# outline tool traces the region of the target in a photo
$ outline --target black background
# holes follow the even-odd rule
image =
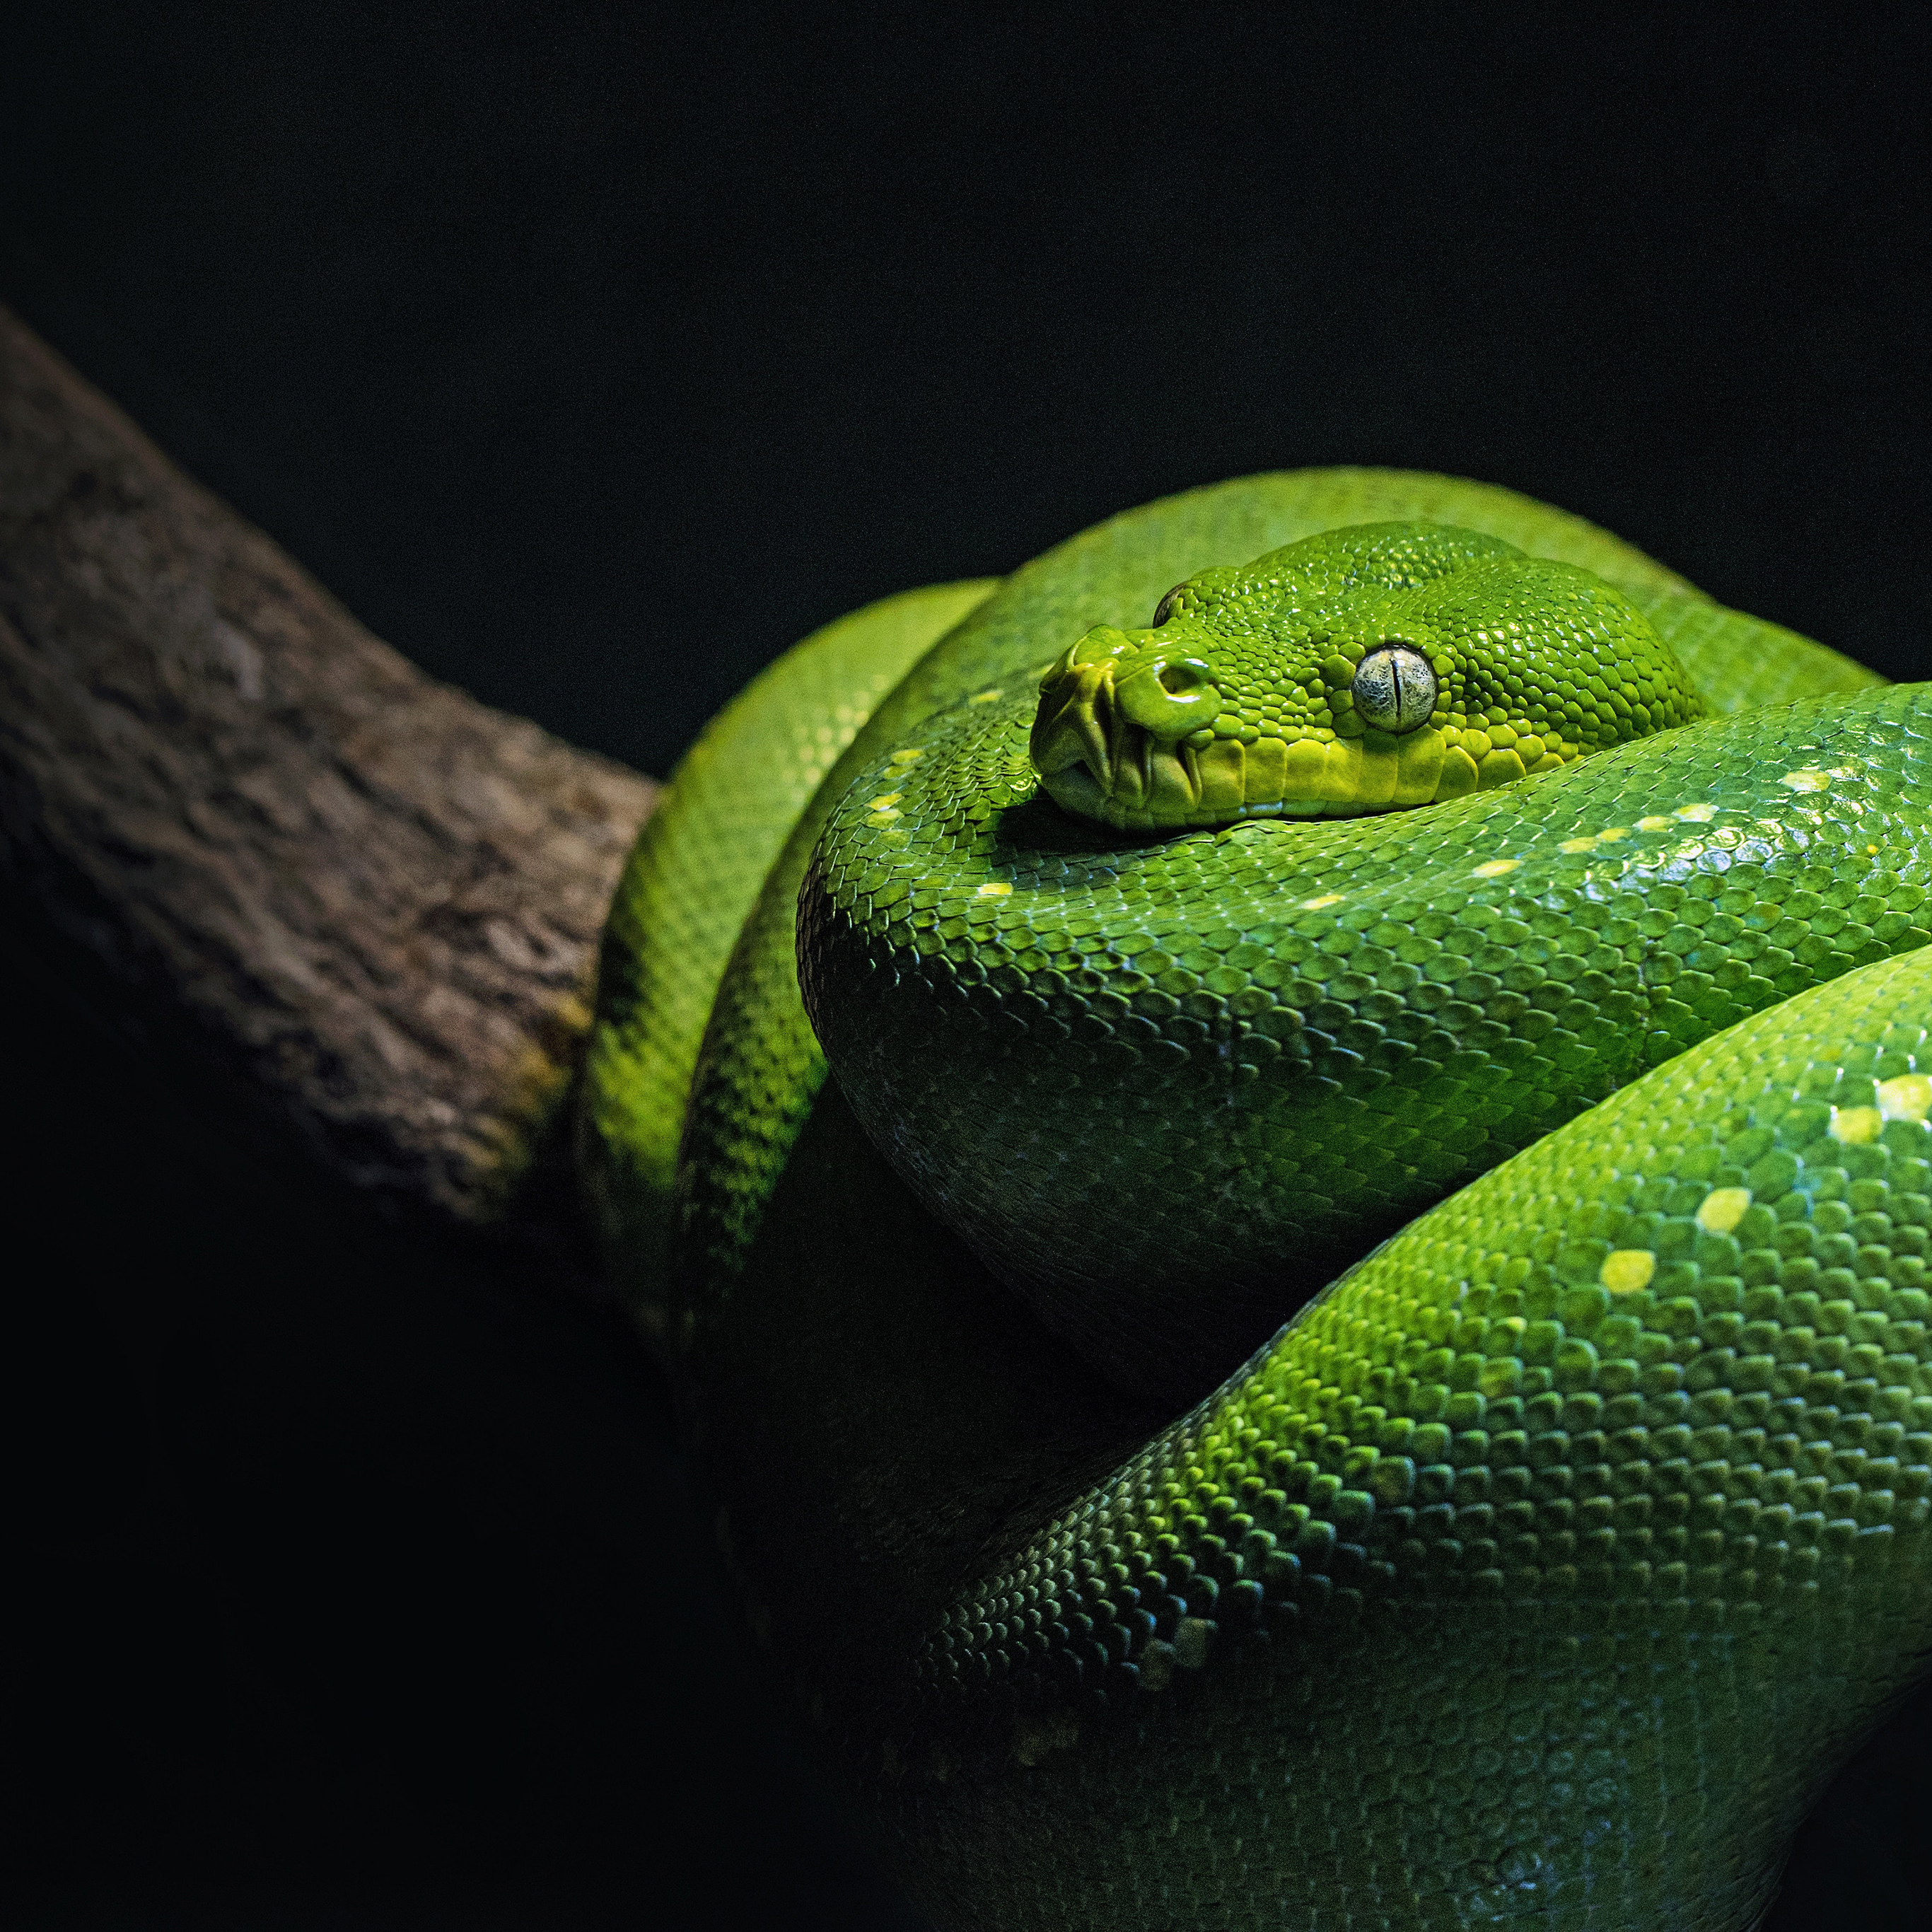
[[[1000,571],[1111,510],[1225,474],[1305,462],[1381,461],[1503,481],[1606,523],[1732,601],[1906,676],[1932,670],[1924,542],[1932,236],[1917,140],[1925,37],[1882,12],[972,8],[933,24],[826,10],[64,6],[8,20],[0,64],[0,292],[190,469],[261,524],[374,628],[432,670],[571,737],[662,773],[710,710],[794,636],[907,584]],[[11,1278],[17,1569],[20,1806],[32,1924],[50,1926],[913,1925],[841,1832],[740,1678],[687,1503],[661,1383],[616,1324],[317,1200],[278,1174],[149,1040],[66,999],[27,932],[10,942],[10,1112],[32,1145],[11,1169],[13,1239],[56,1238]],[[1773,1928],[1903,1921],[1928,1868],[1909,1844],[1932,1796],[1922,1698],[1852,1766],[1803,1836]]]

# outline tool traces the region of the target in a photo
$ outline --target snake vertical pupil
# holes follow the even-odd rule
[[[1356,671],[1351,688],[1356,712],[1366,724],[1394,735],[1411,732],[1427,722],[1434,709],[1438,691],[1436,676],[1427,658],[1410,646],[1385,644],[1366,654]]]

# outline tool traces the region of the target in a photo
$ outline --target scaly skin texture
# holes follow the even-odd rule
[[[1931,1632],[1932,1352],[1925,1338],[1932,814],[1924,688],[1891,690],[1817,646],[1711,604],[1610,537],[1504,491],[1387,472],[1249,478],[1118,518],[1018,572],[922,658],[872,716],[772,862],[718,987],[686,1124],[670,1350],[682,1380],[694,1463],[775,1682],[810,1718],[911,1892],[942,1928],[1570,1927],[1741,1930],[1762,1909],[1796,1816],[1916,1664]],[[1340,524],[1453,524],[1602,574],[1677,653],[1712,717],[1413,812],[1139,836],[1071,818],[1041,793],[1025,751],[1040,673],[1094,626],[1142,626],[1168,587]],[[1408,1224],[1317,1298],[1334,1258]],[[836,1083],[800,1006],[795,941]]]
[[[884,599],[815,631],[766,670],[712,720],[680,761],[626,870],[608,920],[601,955],[597,1026],[590,1044],[577,1128],[578,1164],[608,1252],[622,1264],[627,1296],[650,1330],[662,1330],[665,1238],[679,1138],[700,1040],[727,959],[772,861],[830,768],[886,694],[930,645],[992,592],[992,580],[927,587]]]
[[[1304,539],[1244,566],[1205,571],[1167,593],[1144,632],[1098,626],[1070,648],[1045,677],[1029,752],[1054,801],[1081,817],[1142,830],[1226,824],[1244,817],[1344,815],[1436,802],[1550,771],[1587,754],[1703,716],[1705,705],[1682,664],[1629,599],[1592,572],[1528,556],[1499,538],[1444,526],[1400,524],[1354,526]],[[1364,692],[1362,674],[1378,658],[1400,660],[1378,692]],[[1406,706],[1396,681],[1405,664],[1412,677]]]
[[[1857,1729],[1916,1669],[1932,1632],[1926,1276],[1932,958],[1923,950],[1853,972],[1706,1042],[1443,1203],[1346,1277],[1213,1398],[961,1597],[922,1655],[920,1713],[892,1742],[891,1822],[947,1873],[948,1920],[982,1925],[1514,1925],[1741,1928],[1763,1906],[1791,1829]]]
[[[1284,1257],[1323,1278],[1445,1193],[1709,1034],[1858,964],[1928,942],[1932,773],[1910,754],[1924,694],[1914,686],[1851,700],[1812,700],[1660,734],[1533,780],[1414,812],[1302,825],[1267,820],[1148,844],[1079,824],[1036,798],[1024,705],[964,706],[936,718],[850,790],[827,827],[800,903],[806,1004],[857,1118],[925,1202],[1113,1378],[1175,1396],[1198,1393],[1280,1322]]]
[[[1745,619],[1712,629],[1708,604],[1678,577],[1616,538],[1577,518],[1498,487],[1406,471],[1337,470],[1267,474],[1186,493],[1108,520],[1023,567],[922,659],[886,698],[838,762],[770,867],[719,988],[694,1079],[678,1184],[678,1239],[689,1256],[682,1291],[701,1304],[736,1278],[825,1076],[825,1060],[798,1000],[794,936],[798,889],[826,814],[862,769],[927,716],[1019,675],[1036,675],[1054,653],[1096,623],[1135,624],[1177,580],[1216,564],[1240,564],[1299,538],[1344,525],[1398,520],[1440,523],[1502,538],[1532,554],[1593,569],[1628,593],[1675,646],[1679,623],[1694,646],[1678,652],[1708,701],[1728,708],[1713,684],[1745,676],[1755,646],[1789,644],[1789,659],[1766,682],[1784,696],[1860,681],[1864,674],[1818,646]],[[1698,646],[1720,674],[1702,674]]]

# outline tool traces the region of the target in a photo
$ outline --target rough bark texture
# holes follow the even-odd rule
[[[307,1141],[310,1155],[383,1202],[483,1229],[514,1225],[568,1089],[587,1024],[598,936],[624,855],[655,797],[652,782],[427,678],[364,628],[269,540],[171,464],[130,422],[5,310],[0,308],[0,867],[18,920],[40,920],[189,1045],[193,1058]]]

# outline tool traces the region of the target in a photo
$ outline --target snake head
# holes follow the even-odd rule
[[[1045,674],[1029,749],[1048,794],[1074,814],[1133,830],[1220,824],[1249,816],[1351,815],[1431,803],[1550,770],[1598,749],[1701,716],[1705,706],[1680,662],[1624,594],[1587,570],[1526,554],[1498,538],[1442,526],[1399,524],[1348,526],[1303,540],[1240,567],[1204,570],[1166,593],[1145,630],[1095,626]]]
[[[1088,632],[1056,661],[1041,680],[1040,707],[1030,740],[1030,754],[1052,796],[1082,816],[1103,817],[1107,800],[1159,800],[1192,808],[1201,801],[1199,761],[1186,750],[1186,740],[1211,728],[1221,708],[1220,694],[1210,664],[1177,639],[1163,638],[1154,631],[1127,632],[1102,625]]]

